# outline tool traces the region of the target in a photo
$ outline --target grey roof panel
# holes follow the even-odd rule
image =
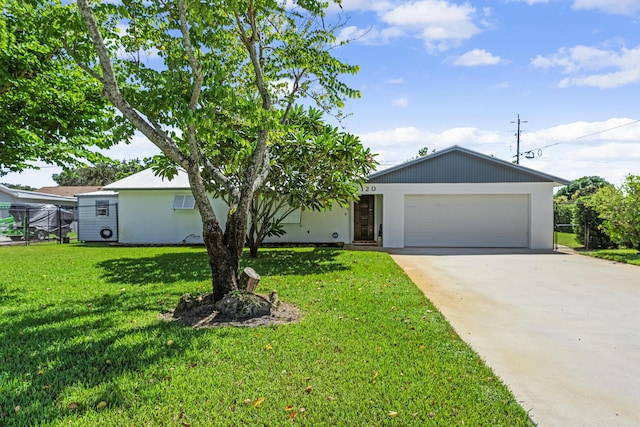
[[[551,182],[566,186],[570,181],[550,175],[479,153],[458,146],[454,146],[441,151],[370,175],[367,181],[371,183],[493,183],[516,182]]]

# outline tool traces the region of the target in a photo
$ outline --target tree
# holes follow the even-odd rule
[[[31,191],[35,190],[35,188],[28,185],[15,184],[5,183],[0,183],[0,185],[3,185],[8,188],[13,189],[20,190]]]
[[[418,153],[419,157],[423,157],[436,152],[435,148],[430,151],[432,152],[429,152],[429,148],[426,146],[419,149]]]
[[[601,188],[610,184],[603,178],[598,176],[585,176],[572,181],[570,184],[563,187],[558,190],[554,197],[556,201],[575,201],[583,196],[589,196],[596,193]]]
[[[640,176],[632,175],[628,175],[622,185],[617,188],[611,185],[606,186],[598,190],[589,200],[588,205],[597,212],[598,216],[603,220],[602,226],[606,234],[616,243],[635,248],[640,250]]]
[[[103,161],[95,163],[93,166],[84,166],[73,169],[68,169],[52,176],[53,180],[60,186],[104,186],[150,167],[152,159],[146,159],[142,162],[138,159],[126,161]]]
[[[407,160],[405,162],[416,160],[434,153],[437,151],[435,149],[431,149],[431,151],[428,150],[430,149],[426,146],[421,148],[418,151],[418,155]]]
[[[555,194],[554,199],[556,201],[557,219],[560,223],[572,223],[577,225],[572,229],[579,239],[583,239],[585,246],[592,249],[599,248],[609,248],[615,246],[602,227],[602,220],[588,203],[591,197],[601,188],[610,185],[605,179],[597,176],[585,176],[573,181],[568,185],[563,187]]]
[[[323,9],[327,5],[319,0],[253,0],[208,2],[181,0],[89,4],[89,0],[76,0],[86,32],[75,24],[76,33],[65,40],[78,64],[102,86],[104,96],[119,110],[122,115],[163,152],[164,158],[158,159],[157,172],[172,178],[179,166],[186,171],[203,225],[203,236],[212,273],[213,296],[216,301],[237,288],[239,261],[245,243],[249,210],[255,192],[266,182],[272,163],[269,141],[286,132],[288,116],[296,100],[302,97],[312,98],[326,109],[341,108],[345,98],[360,96],[337,79],[340,74],[357,72],[357,67],[345,64],[332,56],[329,49],[335,45],[334,28],[325,26]],[[209,189],[221,188],[227,194],[230,210],[224,222],[217,218],[207,194]],[[139,57],[149,52],[160,59],[163,64],[151,67]],[[83,58],[88,46],[96,52],[99,69]],[[126,31],[118,35],[118,27],[126,24]]]
[[[250,217],[247,244],[250,249],[250,256],[256,257],[263,240],[267,237],[284,235],[283,220],[297,209],[308,209],[318,211],[330,209],[335,205],[347,206],[352,199],[357,198],[359,189],[368,174],[374,170],[376,163],[369,149],[364,147],[356,136],[339,130],[335,127],[323,123],[321,110],[310,108],[305,111],[300,106],[296,106],[290,111],[288,132],[271,146],[272,166],[267,182],[255,194],[250,207]]]
[[[101,158],[96,149],[109,147],[128,135],[128,129],[114,114],[115,110],[101,95],[101,86],[81,72],[62,48],[63,29],[54,23],[65,20],[67,9],[62,7],[54,8],[40,1],[2,0],[0,15],[0,176],[10,172],[18,172],[28,168],[35,168],[33,161],[42,161],[63,166],[76,165],[83,159],[95,160]]]

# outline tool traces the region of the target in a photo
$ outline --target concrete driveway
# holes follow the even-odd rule
[[[640,267],[615,263],[567,253],[492,250],[450,250],[404,249],[391,252],[394,259],[447,318],[463,340],[470,344],[512,391],[539,426],[640,426]]]

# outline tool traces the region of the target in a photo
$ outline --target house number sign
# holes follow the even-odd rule
[[[376,186],[367,186],[363,187],[363,192],[375,192],[376,190]]]

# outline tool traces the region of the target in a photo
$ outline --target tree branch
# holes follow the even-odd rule
[[[63,39],[62,42],[65,49],[68,54],[72,57],[75,62],[80,68],[100,82],[104,83],[103,77],[94,70],[92,69],[86,64],[82,61],[80,59],[76,54],[75,50],[70,47],[65,39]]]
[[[111,59],[90,6],[88,0],[77,0],[77,4],[99,59],[100,66],[103,74],[102,80],[104,96],[141,132],[153,143],[172,159],[175,162],[187,169],[189,165],[189,158],[182,153],[175,142],[164,131],[160,131],[149,124],[141,114],[126,101],[120,92],[113,68],[111,64]]]

